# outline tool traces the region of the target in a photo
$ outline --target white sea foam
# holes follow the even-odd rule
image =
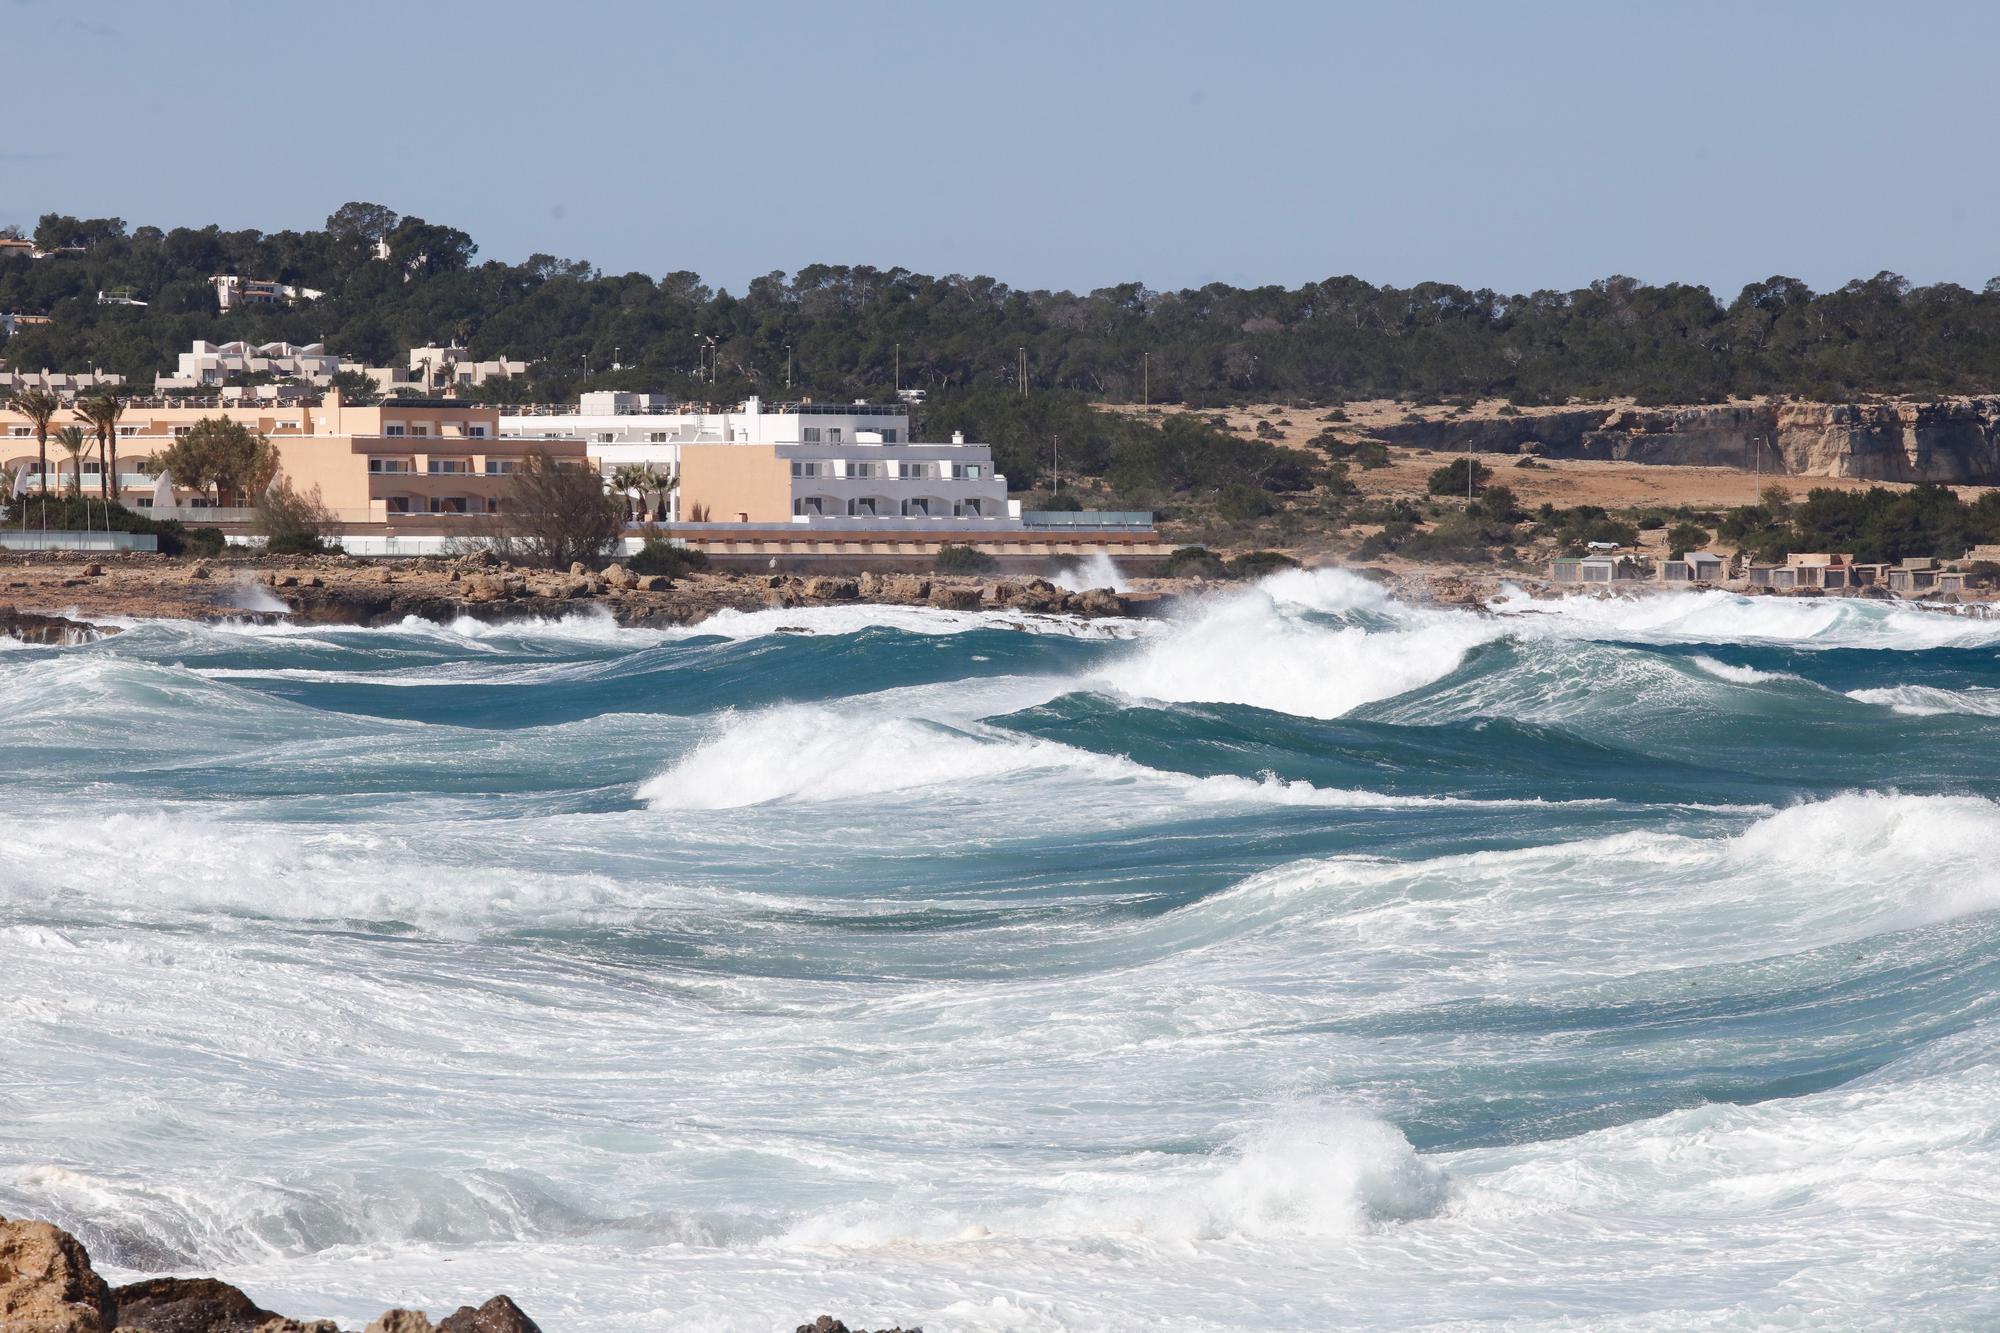
[[[1021,795],[987,788],[996,779],[1041,773],[1082,789],[1147,784],[1163,798],[1221,803],[1371,807],[1465,804],[1519,804],[1322,789],[1304,781],[1219,775],[1203,777],[1157,770],[1124,758],[989,728],[965,731],[907,717],[859,716],[843,709],[789,706],[726,717],[716,735],[639,788],[638,796],[660,810],[723,810],[777,803],[827,802],[907,793],[915,798],[1017,800]]]
[[[1088,556],[1077,562],[1061,566],[1050,576],[1050,580],[1063,589],[1074,592],[1105,588],[1122,593],[1129,590],[1130,582],[1120,573],[1111,557],[1100,553]]]
[[[1975,687],[1955,690],[1917,684],[1850,690],[1847,696],[1859,702],[1884,706],[1900,714],[1919,717],[1954,714],[1982,717],[2000,717],[2000,688]]]
[[[1722,680],[1740,684],[1762,684],[1777,681],[1793,681],[1801,679],[1792,673],[1766,671],[1746,666],[1725,663],[1705,655],[1698,655],[1690,660],[1703,671]]]
[[[1328,617],[1385,606],[1383,594],[1374,584],[1338,571],[1287,571],[1253,588],[1212,598],[1127,655],[1101,666],[1095,677],[1125,696],[1173,702],[1241,704],[1309,717],[1332,718],[1432,682],[1454,671],[1473,647],[1500,637],[1505,629],[1490,619],[1459,613],[1408,612],[1393,625],[1339,624]]]
[[[1579,984],[1642,977],[1652,970],[1746,962],[2000,910],[2000,866],[1990,854],[2000,843],[2000,805],[1982,798],[1853,793],[1770,812],[1733,837],[1717,838],[1651,831],[1414,861],[1350,855],[1277,867],[1174,914],[1188,919],[1184,938],[1233,938],[1265,930],[1290,951],[1319,936],[1366,943],[1371,951],[1354,964],[1400,976],[1416,961],[1441,952],[1455,961],[1449,973],[1409,976],[1423,993],[1477,995],[1509,978],[1536,977]]]
[[[1853,598],[1750,597],[1719,591],[1652,592],[1628,597],[1604,597],[1582,594],[1536,599],[1512,589],[1491,603],[1490,609],[1519,628],[1573,636],[1670,643],[1780,643],[1807,648],[1852,647],[1916,651],[1957,646],[1981,646],[2000,643],[2000,621],[1975,620],[1893,602]]]
[[[1038,1207],[985,1214],[908,1212],[881,1208],[840,1209],[809,1216],[769,1243],[773,1248],[885,1246],[901,1242],[932,1244],[994,1240],[1135,1240],[1182,1245],[1205,1241],[1347,1238],[1373,1228],[1432,1217],[1448,1205],[1454,1192],[1445,1174],[1419,1156],[1401,1132],[1378,1117],[1313,1101],[1288,1105],[1245,1133],[1224,1152],[1192,1160],[1148,1153],[1126,1163],[1124,1172],[1076,1172],[1059,1180],[1053,1198]]]

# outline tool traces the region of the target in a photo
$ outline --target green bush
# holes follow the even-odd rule
[[[338,553],[341,548],[337,542],[330,542],[316,534],[301,532],[288,532],[269,537],[264,546],[264,553],[272,555],[318,555]]]
[[[709,569],[711,562],[705,553],[699,550],[675,546],[662,537],[648,537],[640,550],[625,561],[626,567],[634,573],[650,575],[661,575],[678,578]]]
[[[1226,571],[1232,577],[1240,579],[1258,578],[1282,569],[1298,567],[1299,561],[1280,552],[1259,550],[1245,553],[1226,563]]]
[[[986,572],[995,567],[995,561],[991,556],[969,545],[946,545],[941,547],[937,555],[936,568],[938,572],[949,574],[973,574]]]
[[[171,520],[161,524],[160,549],[162,554],[211,557],[221,555],[227,546],[223,531],[214,527],[183,528],[177,521]],[[166,531],[170,526],[174,531]]]
[[[1197,545],[1178,548],[1169,555],[1163,567],[1163,574],[1168,577],[1194,577],[1217,578],[1223,577],[1227,571],[1223,560],[1205,547]]]
[[[1701,550],[1709,543],[1711,534],[1708,530],[1693,523],[1679,522],[1669,529],[1666,540],[1670,551],[1674,553],[1684,553]]]
[[[1476,490],[1490,480],[1493,474],[1490,468],[1470,458],[1458,458],[1448,465],[1432,472],[1428,478],[1427,489],[1430,494],[1442,496],[1465,496]]]
[[[1275,508],[1273,497],[1260,487],[1238,482],[1224,486],[1218,498],[1218,513],[1226,521],[1233,523],[1247,523],[1271,514]]]
[[[156,535],[160,555],[219,555],[226,545],[220,530],[212,528],[188,529],[180,520],[157,520],[125,506],[81,498],[27,496],[11,502],[5,518],[8,526],[67,531],[106,531]]]

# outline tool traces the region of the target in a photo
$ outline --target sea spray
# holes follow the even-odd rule
[[[2000,1156],[2000,888],[1992,627],[1886,605],[1698,596],[1457,609],[1411,605],[1337,571],[1290,571],[1152,623],[854,607],[751,613],[681,630],[632,631],[598,620],[357,628],[146,624],[90,646],[12,651],[0,679],[1,1212],[71,1225],[117,1275],[214,1271],[271,1304],[366,1323],[383,1298],[449,1310],[469,1291],[509,1290],[549,1328],[765,1330],[816,1311],[965,1330],[1586,1325],[1992,1325],[2000,1314],[1983,1245]]]

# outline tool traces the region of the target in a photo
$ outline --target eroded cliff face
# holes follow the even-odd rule
[[[2000,484],[2000,396],[1922,402],[1896,401],[1839,404],[1791,402],[1669,408],[1567,408],[1518,416],[1403,423],[1378,430],[1379,437],[1391,443],[1453,451],[1536,454],[1551,457],[1758,469],[1795,475],[1956,484]]]

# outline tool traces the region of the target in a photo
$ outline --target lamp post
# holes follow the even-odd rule
[[[788,342],[785,346],[786,359],[785,366],[785,383],[787,390],[791,390],[793,382],[792,373],[792,346]]]
[[[1149,386],[1149,372],[1150,352],[1142,352],[1142,406],[1149,406],[1150,401]]]

